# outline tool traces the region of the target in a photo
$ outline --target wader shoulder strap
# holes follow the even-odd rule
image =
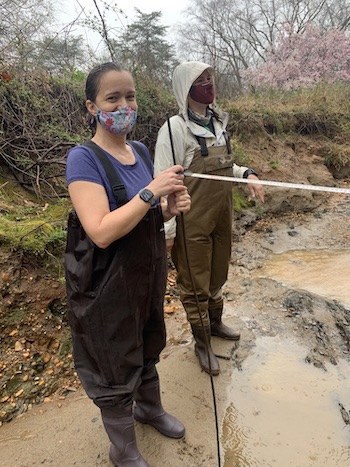
[[[201,148],[201,155],[204,157],[208,156],[208,150],[205,138],[200,136],[194,135],[196,138]],[[225,141],[228,154],[231,154],[232,152],[230,141],[230,139],[226,131],[224,131],[223,134]],[[213,122],[214,117],[216,120],[220,121],[218,117],[214,114],[210,122],[210,128],[214,135],[215,135],[215,128]]]
[[[208,149],[206,143],[206,138],[198,136],[196,136],[196,138],[201,148],[201,155],[204,157],[208,156]],[[231,155],[232,151],[230,141],[228,134],[225,131],[223,135],[224,135],[226,146],[229,155],[230,153]]]
[[[232,152],[231,143],[230,144],[230,139],[226,131],[224,131],[224,136],[225,140],[228,153],[229,154],[233,153]]]
[[[125,187],[120,179],[117,171],[102,149],[98,145],[92,141],[87,141],[82,145],[91,149],[98,158],[102,165],[105,170],[108,179],[112,189],[118,207],[124,205],[128,200],[126,194]],[[128,141],[128,142],[142,158],[148,169],[152,177],[153,177],[152,163],[142,145],[137,142],[139,141]]]
[[[87,147],[93,151],[100,161],[105,170],[107,176],[113,192],[118,207],[124,204],[128,201],[126,194],[125,187],[121,181],[117,172],[113,165],[104,152],[99,146],[92,141],[88,141],[83,144],[83,146]]]
[[[93,141],[89,140],[82,145],[90,149],[91,149],[96,156],[100,161],[105,171],[111,187],[118,207],[128,202],[125,187],[120,178],[116,169],[103,150],[97,145]],[[74,252],[76,247],[81,240],[88,238],[74,209],[73,208],[69,214],[68,223],[68,234],[69,242],[67,242],[66,253]],[[153,177],[153,170],[151,161],[143,147],[137,141],[128,141],[130,144],[142,158],[149,170],[152,177]],[[85,240],[89,242],[91,240]]]
[[[126,194],[125,187],[120,178],[117,171],[113,165],[104,152],[97,144],[90,140],[82,144],[90,149],[94,152],[94,153],[99,159],[104,168],[116,200],[117,206],[120,206],[124,204],[128,201]],[[136,141],[127,141],[137,152],[142,158],[150,172],[151,176],[153,176],[152,169],[152,164],[146,152],[143,147]]]
[[[201,155],[204,157],[208,156],[209,153],[208,150],[206,142],[206,139],[203,137],[202,137],[195,135],[196,138],[201,148]]]

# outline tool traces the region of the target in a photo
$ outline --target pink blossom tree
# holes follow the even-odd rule
[[[345,31],[338,29],[323,30],[310,22],[302,32],[294,32],[291,27],[286,27],[284,31],[279,37],[275,45],[268,54],[267,61],[254,69],[249,68],[242,73],[243,78],[250,84],[257,88],[265,88],[269,87],[289,90],[301,87],[307,87],[322,82],[332,83],[337,82],[350,82],[350,35]]]

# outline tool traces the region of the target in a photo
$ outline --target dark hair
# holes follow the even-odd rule
[[[99,91],[101,79],[103,75],[107,72],[112,71],[117,71],[121,72],[123,71],[128,71],[120,65],[116,63],[112,62],[108,62],[95,66],[90,72],[86,80],[85,93],[87,100],[94,102]]]

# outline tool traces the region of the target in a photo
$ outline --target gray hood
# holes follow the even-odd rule
[[[202,62],[194,61],[186,62],[179,65],[174,70],[172,82],[174,94],[178,104],[179,108],[179,112],[184,118],[186,122],[188,119],[187,111],[188,105],[188,95],[191,87],[193,83],[204,71],[208,69],[214,76],[214,69],[209,65]]]

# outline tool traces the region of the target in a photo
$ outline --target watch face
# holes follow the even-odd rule
[[[150,190],[146,189],[144,189],[139,192],[139,194],[140,198],[144,201],[149,203],[153,206],[155,203],[154,195],[153,194]]]
[[[142,190],[142,191],[140,195],[143,200],[147,202],[148,202],[153,198],[153,194],[150,190],[146,189]]]

